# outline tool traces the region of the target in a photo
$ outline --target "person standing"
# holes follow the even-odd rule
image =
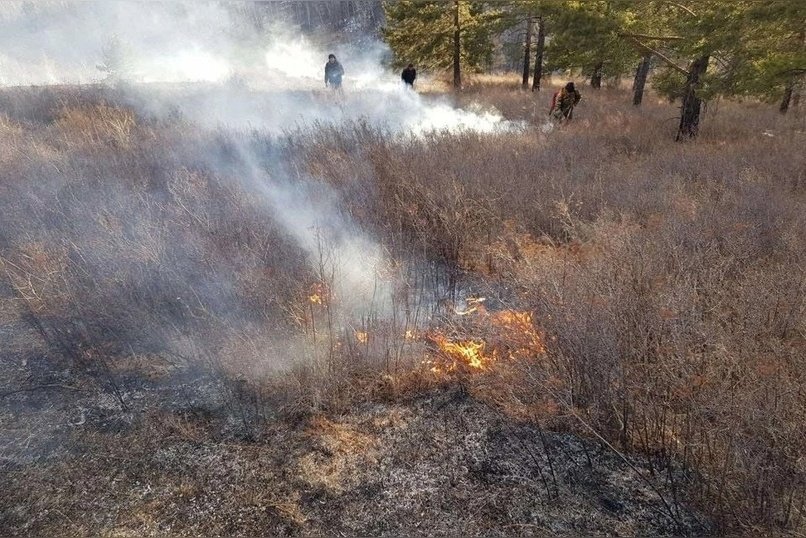
[[[408,88],[412,88],[417,77],[417,71],[411,63],[401,72],[401,78]]]
[[[344,70],[341,64],[339,63],[334,54],[329,54],[327,64],[326,62],[324,76],[325,86],[337,90],[341,88],[343,75],[344,75]]]

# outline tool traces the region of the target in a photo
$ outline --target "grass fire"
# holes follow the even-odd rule
[[[506,309],[490,313],[482,305],[486,298],[475,298],[466,300],[470,307],[466,310],[453,312],[458,316],[474,316],[473,322],[461,324],[470,333],[485,335],[482,337],[456,334],[461,331],[460,325],[453,324],[453,336],[448,336],[439,329],[428,337],[438,350],[438,357],[426,359],[424,363],[435,374],[439,375],[452,373],[460,370],[481,371],[492,369],[500,359],[515,360],[519,359],[534,360],[546,353],[542,338],[534,324],[531,313]]]
[[[446,367],[447,371],[454,371],[459,363],[474,369],[482,370],[489,366],[493,359],[484,355],[485,344],[483,341],[469,340],[449,341],[444,335],[438,334],[432,338],[440,350],[450,361]],[[441,371],[438,366],[433,366],[431,370],[437,373]]]
[[[797,1],[727,2],[416,1],[0,2],[0,497],[0,536],[664,536],[803,535],[806,497],[806,211],[806,123],[799,97],[804,87],[803,9]]]

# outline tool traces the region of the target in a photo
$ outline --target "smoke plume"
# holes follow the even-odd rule
[[[110,85],[128,100],[139,116],[159,120],[180,117],[193,128],[221,133],[235,141],[252,132],[279,137],[314,131],[323,127],[348,130],[359,123],[400,138],[425,136],[431,133],[470,131],[490,134],[523,128],[520,124],[508,121],[496,110],[461,109],[445,98],[423,95],[404,86],[396,73],[387,68],[391,53],[385,45],[371,36],[355,36],[332,44],[281,26],[259,30],[245,23],[223,2],[58,1],[41,2],[7,2],[0,5],[0,85]],[[365,231],[343,210],[337,195],[320,182],[299,173],[292,177],[280,155],[266,165],[266,156],[236,141],[240,164],[227,172],[257,197],[264,211],[305,254],[310,268],[332,287],[333,296],[342,302],[345,314],[359,318],[369,311],[382,313],[388,310],[396,283],[382,275],[392,264],[378,240]],[[324,87],[323,72],[328,53],[335,53],[345,68],[344,90],[335,92]],[[228,164],[219,158],[201,153],[193,158],[211,169],[226,171]],[[223,287],[233,285],[222,278],[213,280]]]

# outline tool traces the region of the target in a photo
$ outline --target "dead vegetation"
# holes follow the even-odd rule
[[[803,531],[806,314],[806,167],[804,121],[754,104],[713,104],[697,143],[669,144],[674,108],[660,101],[635,111],[618,89],[587,93],[574,124],[545,136],[536,129],[502,135],[440,134],[402,140],[367,125],[293,132],[284,137],[194,128],[181,119],[153,118],[113,92],[70,88],[3,92],[0,151],[0,332],[6,345],[2,361],[3,534],[137,535],[176,534],[639,534]],[[391,255],[390,271],[400,283],[391,317],[375,312],[347,324],[329,278],[280,227],[247,177],[244,148],[269,172],[332,188],[344,212]],[[498,87],[472,91],[460,98],[495,106],[509,118],[544,123],[545,98]]]
[[[260,443],[216,438],[211,420],[187,415],[150,415],[129,433],[82,433],[80,445],[95,454],[91,457],[72,455],[34,467],[6,472],[4,527],[21,535],[58,533],[69,536],[103,533],[114,536],[205,535],[252,536],[258,533],[277,535],[425,535],[600,534],[656,535],[704,529],[685,509],[671,518],[654,492],[631,468],[602,446],[565,433],[543,432],[526,423],[513,423],[485,405],[450,391],[392,405],[361,406],[345,417],[312,416],[297,427],[286,424],[266,428]],[[662,489],[663,478],[652,478]]]

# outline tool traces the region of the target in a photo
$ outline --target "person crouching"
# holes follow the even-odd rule
[[[581,99],[581,94],[575,88],[573,82],[568,82],[565,86],[553,95],[549,115],[551,117],[558,122],[565,122],[570,121],[573,117],[573,110]]]

